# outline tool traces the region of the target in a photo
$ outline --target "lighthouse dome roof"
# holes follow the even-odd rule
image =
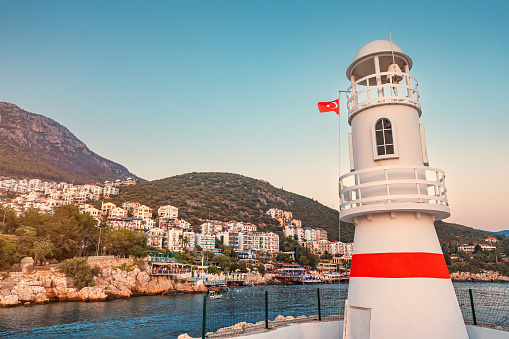
[[[376,53],[394,50],[395,52],[399,52],[403,53],[402,49],[394,43],[392,43],[392,49],[391,46],[391,42],[387,40],[375,40],[368,43],[361,47],[354,57],[354,62],[359,59],[363,57]]]
[[[394,52],[395,61],[402,70],[404,64],[408,64],[410,70],[412,66],[412,61],[410,57],[404,53],[402,49],[396,44],[388,40],[374,40],[361,47],[355,55],[352,63],[347,70],[347,77],[349,80],[352,74],[362,77],[368,74],[373,74],[374,70],[372,65],[372,61],[368,62],[373,56],[378,55],[380,59],[380,66],[384,72],[392,61],[392,52]]]

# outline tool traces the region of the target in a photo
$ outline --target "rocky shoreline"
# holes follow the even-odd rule
[[[148,265],[142,261],[140,266],[134,265],[134,269],[128,272],[117,268],[124,264],[128,266],[133,266],[133,259],[103,258],[89,258],[88,261],[91,266],[98,266],[100,270],[99,275],[94,278],[95,285],[91,287],[86,287],[79,289],[75,286],[72,278],[67,277],[59,271],[59,265],[44,267],[34,268],[32,258],[24,258],[21,264],[21,272],[0,272],[0,307],[8,307],[22,305],[41,304],[62,301],[102,301],[137,296],[158,295],[176,293],[206,293],[209,289],[199,281],[188,281],[165,276],[151,276],[146,271]],[[509,277],[501,275],[497,272],[488,271],[476,274],[468,272],[456,272],[450,274],[453,282],[509,282]],[[266,284],[271,282],[269,277],[259,277],[251,282],[255,284]]]
[[[0,280],[0,307],[8,307],[22,305],[41,304],[60,301],[100,301],[123,298],[128,298],[132,296],[157,295],[172,293],[207,293],[207,287],[199,283],[176,279],[165,276],[151,276],[146,272],[135,266],[132,271],[128,272],[111,266],[121,266],[122,264],[133,265],[133,259],[108,259],[106,260],[89,260],[90,265],[97,265],[101,268],[98,276],[94,278],[95,286],[82,288],[78,290],[74,284],[73,279],[67,277],[59,271],[59,266],[35,269],[25,262],[22,266],[22,272],[1,273]]]
[[[476,274],[468,272],[454,272],[450,274],[451,278],[453,282],[509,282],[509,277],[501,275],[497,272],[491,271],[487,271],[485,272]]]

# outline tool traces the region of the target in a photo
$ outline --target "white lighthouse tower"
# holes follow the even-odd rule
[[[419,120],[422,113],[417,80],[409,73],[413,61],[397,45],[386,40],[376,40],[365,45],[358,51],[346,72],[351,84],[347,92],[348,120],[352,129],[349,139],[351,172],[340,177],[340,220],[355,223],[355,233],[350,280],[344,327],[346,338],[468,338],[466,330],[434,226],[434,221],[446,218],[450,215],[447,198],[444,171],[429,167],[423,126]]]

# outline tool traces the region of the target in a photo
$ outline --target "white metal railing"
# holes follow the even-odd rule
[[[445,183],[445,173],[439,169],[422,166],[406,166],[388,166],[365,169],[352,172],[341,176],[339,180],[341,204],[340,211],[371,205],[386,205],[398,203],[429,204],[448,206],[447,195],[447,191]]]
[[[369,107],[390,103],[403,103],[415,107],[421,113],[420,97],[418,89],[417,79],[408,73],[398,72],[383,72],[378,74],[372,74],[359,79],[347,89],[347,104],[349,120],[358,112]],[[403,77],[402,81],[395,83],[392,82],[392,76],[399,76]],[[389,82],[383,83],[389,74]],[[370,86],[370,82],[376,83]]]

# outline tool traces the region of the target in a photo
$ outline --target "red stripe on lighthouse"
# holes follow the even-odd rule
[[[352,260],[350,277],[394,278],[428,278],[451,279],[444,258],[442,254],[414,252],[416,253],[385,253],[353,254]]]

